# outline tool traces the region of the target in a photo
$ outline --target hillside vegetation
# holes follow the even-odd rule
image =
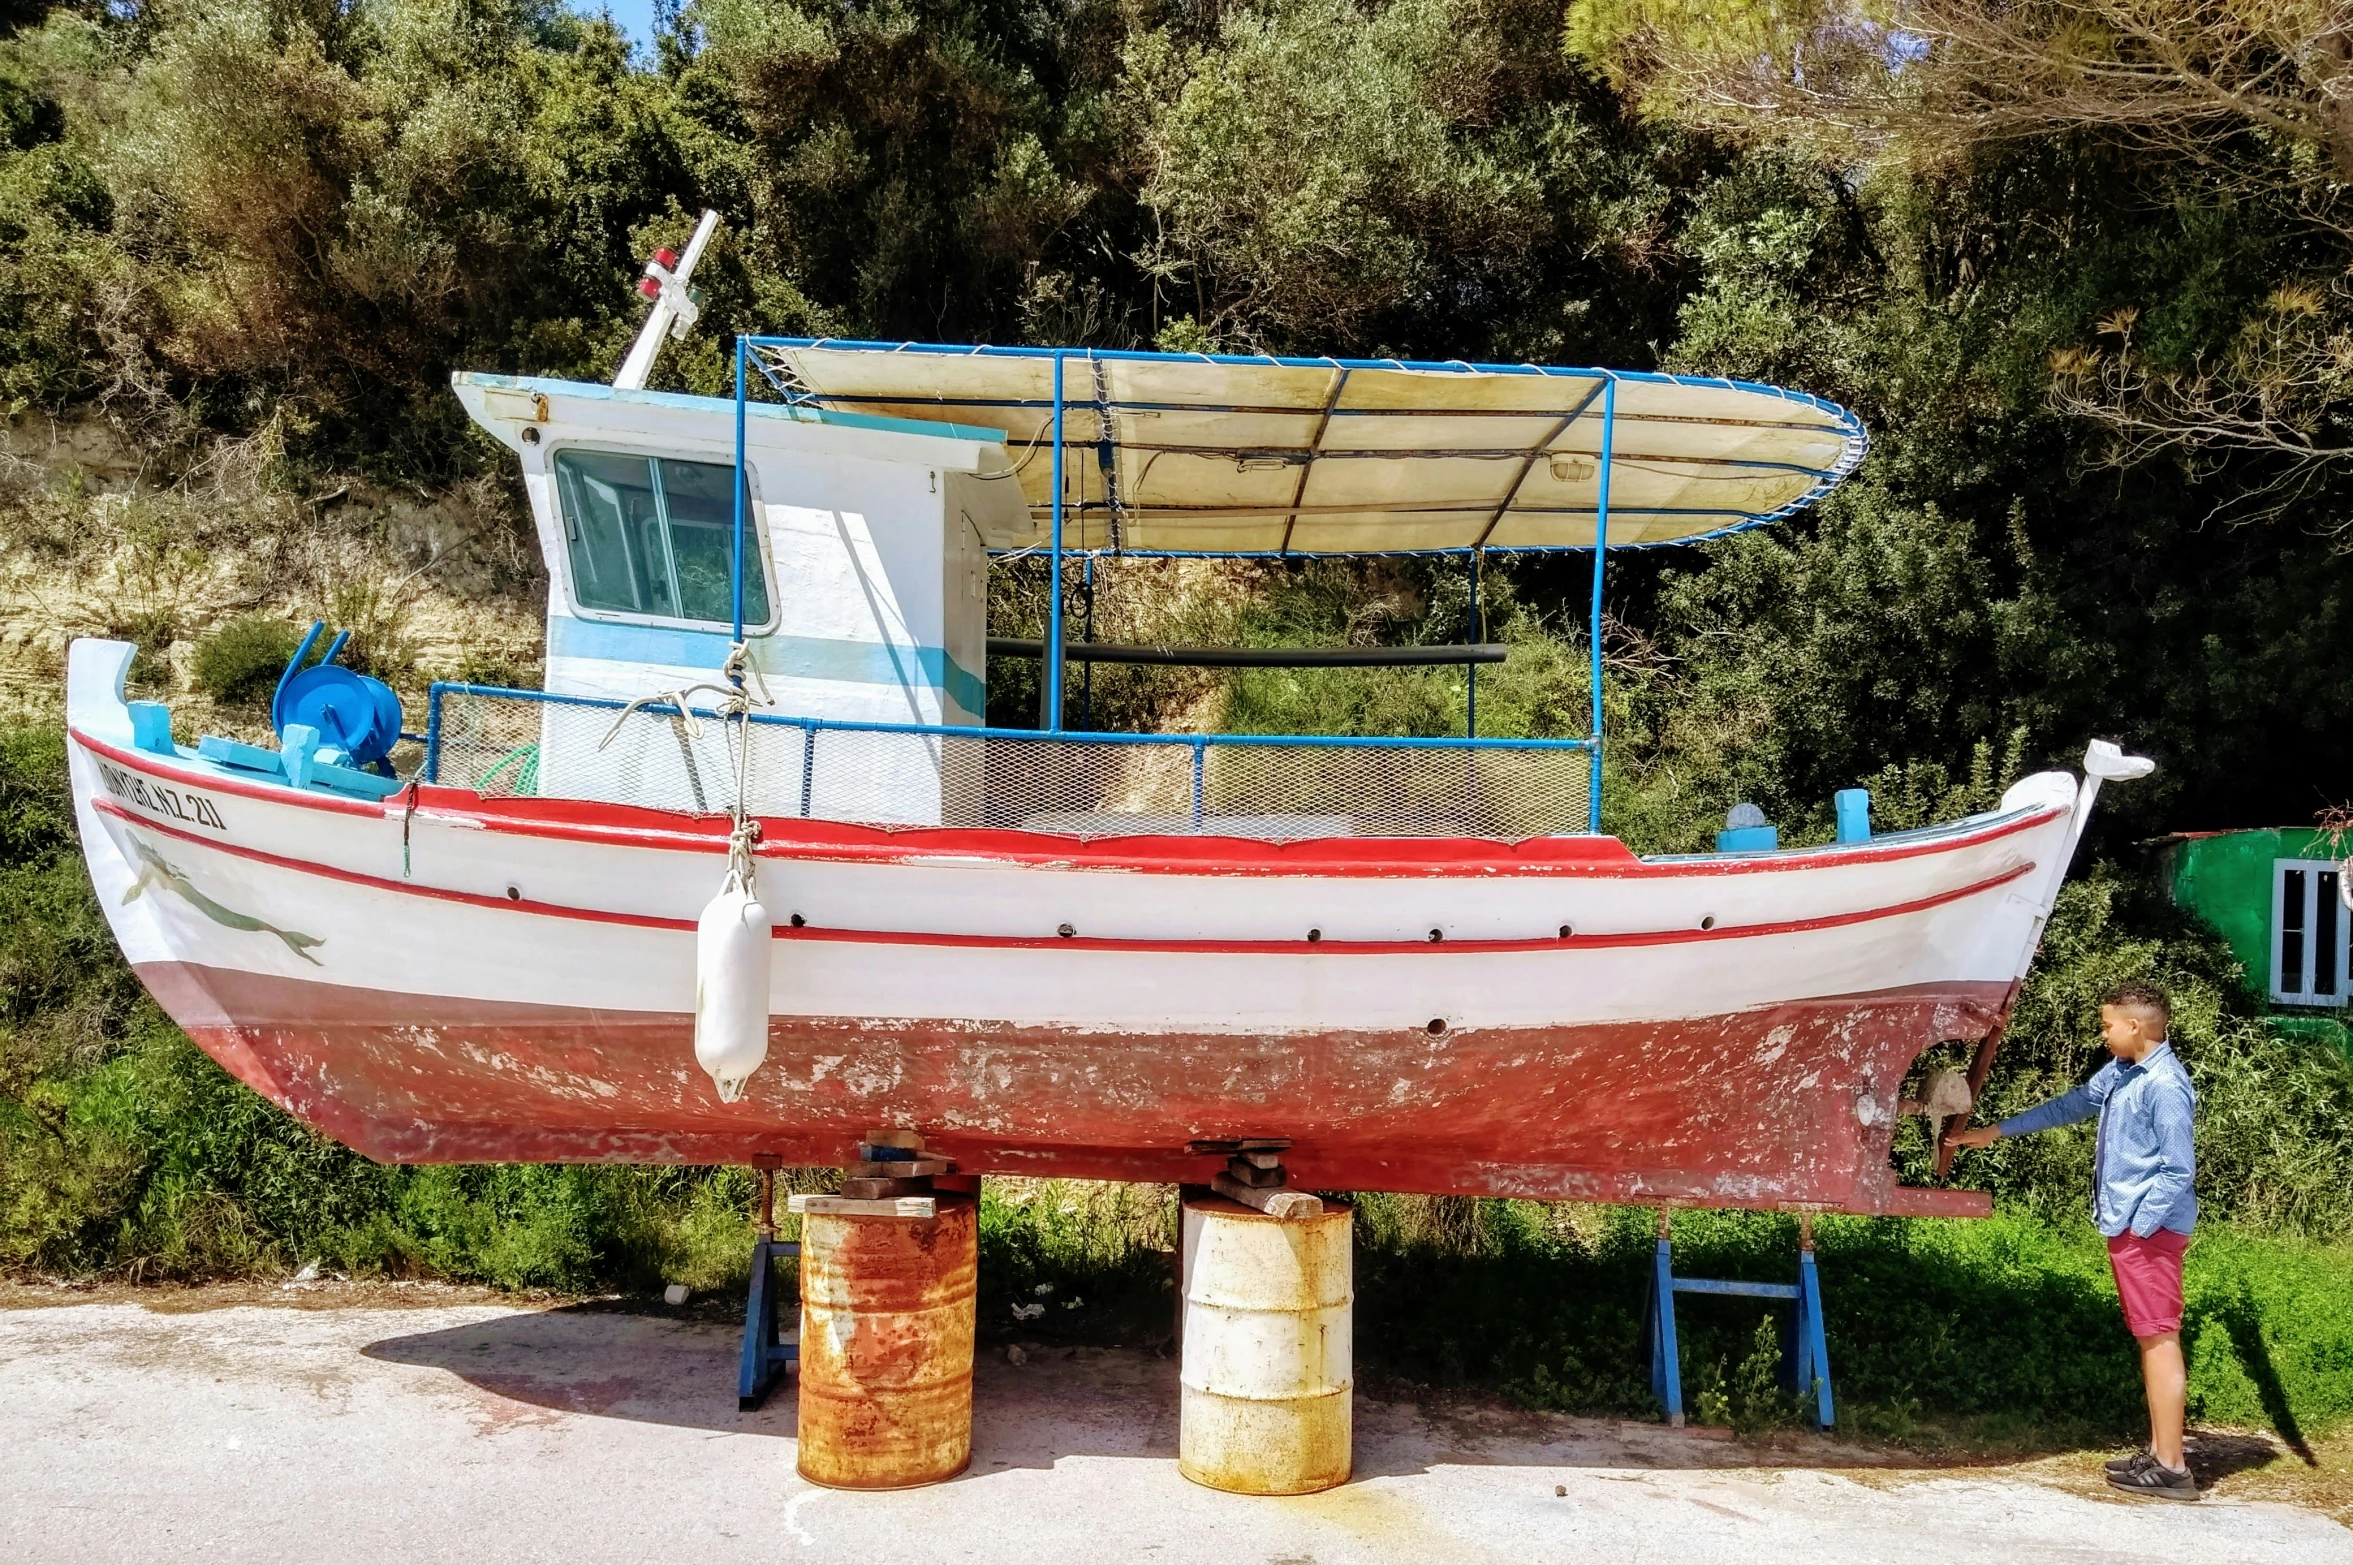
[[[2153,896],[2138,843],[2165,831],[2304,822],[2353,791],[2353,507],[2353,163],[2337,57],[2286,0],[2011,8],[1934,0],[1892,32],[1873,6],[1526,0],[686,0],[637,54],[607,24],[537,0],[4,0],[0,21],[0,708],[0,1266],[81,1275],[265,1274],[302,1263],[572,1289],[739,1277],[747,1183],[739,1170],[376,1167],[303,1130],[213,1069],[146,1000],[115,954],[71,844],[56,713],[66,638],[106,632],[141,644],[133,681],[207,728],[250,731],[278,649],[314,615],[356,629],[355,657],[413,695],[433,676],[533,683],[543,578],[504,453],[471,430],[447,388],[453,368],[609,378],[639,319],[637,262],[717,208],[702,329],[664,355],[656,384],[719,392],[737,331],[1609,365],[1768,379],[1841,401],[1871,428],[1870,460],[1821,507],[1774,528],[1618,561],[1607,594],[1608,825],[1644,851],[1704,847],[1730,803],[1757,802],[1793,842],[1827,838],[1834,790],[1867,784],[1884,828],[1981,808],[2021,771],[2073,761],[2096,734],[2157,758],[2154,778],[2109,792],[1990,1089],[2005,1110],[2081,1077],[2100,988],[2147,975],[2172,983],[2203,1100],[2201,1195],[2217,1222],[2201,1395],[2232,1418],[2341,1417],[2353,1193],[2353,1077],[2342,1057],[2267,1024],[2220,944]],[[1461,561],[1235,564],[1106,561],[1066,587],[1101,635],[1251,643],[1509,641],[1512,660],[1479,676],[1482,733],[1583,733],[1585,561],[1495,556],[1476,616]],[[1564,1405],[1638,1405],[1625,1302],[1585,1306],[1639,1273],[1638,1218],[1401,1200],[1376,1209],[1367,1311],[1408,1327],[1446,1372]],[[2101,1287],[2080,1219],[2087,1140],[2058,1134],[1963,1160],[2006,1210],[1978,1239],[1932,1225],[1841,1225],[1826,1241],[1862,1282],[1839,1342],[1888,1421],[2015,1402],[2028,1348],[1929,1352],[1924,1316],[1864,1315],[1928,1275],[1937,1304],[2016,1330],[2022,1300],[2077,1320]],[[1097,724],[1442,734],[1466,719],[1461,674],[1102,669],[1082,695]],[[992,1273],[1147,1286],[1130,1218],[1057,1217],[1059,1196],[993,1205]],[[2117,1354],[2046,1377],[2033,1416],[2130,1422],[2130,1366]],[[1050,586],[1034,558],[997,571],[1000,631],[1034,625]],[[1751,1264],[1787,1237],[1767,1219],[1724,1218],[1694,1241]],[[1730,1398],[1754,1321],[1694,1338]],[[1034,718],[1034,666],[994,671],[991,720]],[[1521,1337],[1480,1342],[1460,1324],[1476,1301],[1537,1312]],[[1928,1153],[1908,1122],[1897,1155],[1916,1178]]]

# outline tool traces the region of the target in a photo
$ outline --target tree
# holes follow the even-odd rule
[[[2078,142],[2133,160],[2145,177],[2140,200],[2263,211],[2322,231],[2322,245],[2283,240],[2322,279],[2342,274],[2353,252],[2353,8],[2333,0],[1816,0],[1719,6],[1694,0],[1576,0],[1569,15],[1568,50],[1660,114],[1700,121],[1751,139],[1804,142],[1842,160],[1893,159],[1922,172],[1953,168],[1990,142]],[[2056,356],[2052,405],[2102,432],[2096,462],[2119,467],[2170,459],[2194,474],[2231,455],[2254,477],[2227,512],[2243,519],[2281,516],[2353,471],[2353,442],[2344,438],[2353,319],[2341,287],[2302,279],[2248,303],[2237,329],[2184,353],[2151,353],[2131,340],[2139,301],[2120,301],[2106,345],[2072,344]]]

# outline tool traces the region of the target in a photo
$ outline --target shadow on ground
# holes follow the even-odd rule
[[[796,1432],[794,1400],[788,1382],[759,1410],[739,1413],[735,1400],[741,1327],[646,1313],[594,1303],[504,1314],[457,1326],[379,1339],[361,1350],[370,1360],[439,1369],[500,1397],[557,1411],[716,1431],[792,1437]]]
[[[501,1399],[566,1413],[782,1439],[798,1434],[793,1383],[780,1383],[763,1408],[745,1413],[735,1406],[740,1328],[723,1322],[643,1313],[609,1304],[586,1304],[500,1315],[443,1329],[380,1338],[362,1349],[371,1360],[441,1370]],[[1356,1478],[1408,1475],[1439,1466],[1564,1466],[1637,1470],[1790,1468],[1907,1470],[1924,1466],[1920,1455],[1788,1432],[1757,1442],[1728,1440],[1720,1430],[1671,1430],[1648,1422],[1599,1419],[1520,1408],[1490,1394],[1388,1388],[1356,1395]],[[1014,1468],[1049,1468],[1074,1455],[1176,1458],[1179,1394],[1177,1359],[1147,1350],[1030,1344],[1023,1364],[1010,1363],[1002,1347],[985,1349],[976,1364],[973,1477]],[[2208,1482],[2277,1460],[2281,1449],[2265,1437],[2209,1435],[2196,1445],[2199,1474]]]

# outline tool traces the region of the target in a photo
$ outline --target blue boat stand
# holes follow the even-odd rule
[[[789,1371],[797,1371],[799,1352],[796,1302],[796,1328],[788,1334],[779,1331],[780,1283],[775,1271],[776,1260],[800,1255],[800,1243],[776,1238],[774,1214],[774,1174],[782,1159],[770,1154],[755,1156],[759,1185],[757,1234],[753,1253],[739,1382],[739,1410],[748,1411],[762,1406],[777,1380]]]
[[[1811,1213],[1799,1213],[1800,1237],[1798,1281],[1790,1284],[1687,1278],[1673,1274],[1669,1211],[1661,1209],[1646,1327],[1652,1390],[1672,1427],[1685,1424],[1675,1307],[1676,1293],[1723,1295],[1793,1301],[1796,1305],[1794,1351],[1788,1337],[1784,1339],[1784,1385],[1814,1402],[1812,1423],[1823,1430],[1832,1427],[1834,1414],[1820,1287],[1815,1263]]]

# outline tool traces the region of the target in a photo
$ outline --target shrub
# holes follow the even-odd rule
[[[232,703],[260,703],[268,700],[300,641],[293,626],[265,614],[249,614],[233,620],[206,635],[198,642],[193,669],[196,686],[217,700]]]
[[[138,649],[127,674],[128,681],[139,685],[168,687],[171,681],[169,650],[178,635],[177,621],[168,609],[143,609],[120,615],[107,628],[113,638],[134,643]]]

